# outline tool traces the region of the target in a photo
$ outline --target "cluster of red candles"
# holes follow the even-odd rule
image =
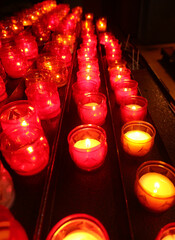
[[[56,1],[48,0],[36,4],[32,7],[4,20],[0,21],[0,100],[2,106],[0,110],[1,136],[1,152],[9,166],[19,175],[30,176],[40,172],[48,165],[50,148],[41,125],[40,120],[56,118],[61,110],[61,104],[59,96],[58,88],[67,84],[69,71],[72,61],[72,55],[77,35],[77,25],[81,18],[82,8],[78,6],[70,10],[69,4],[56,4]],[[28,240],[26,234],[22,227],[5,207],[10,208],[13,203],[15,194],[11,177],[0,161],[0,205],[4,206],[1,210],[0,221],[6,221],[9,226],[3,225],[5,231],[0,233],[6,239],[17,239]],[[24,80],[26,86],[25,93],[28,100],[18,100],[13,102],[9,102],[5,84],[16,79]]]
[[[131,73],[127,66],[126,62],[122,58],[121,46],[113,34],[109,32],[104,32],[99,34],[100,44],[104,45],[106,54],[106,60],[107,60],[110,85],[115,95],[116,103],[120,109],[120,115],[123,125],[121,129],[121,141],[123,148],[126,153],[135,157],[141,157],[147,154],[151,149],[153,145],[156,131],[154,127],[148,122],[144,121],[147,114],[147,99],[138,95],[138,81],[131,79]],[[136,176],[134,188],[137,197],[141,204],[147,209],[153,212],[161,212],[165,211],[174,205],[175,199],[175,171],[174,167],[164,162],[158,161],[148,161],[142,163],[136,172]],[[156,240],[163,239],[173,239],[175,236],[175,230],[174,223],[171,223],[162,228],[156,239]]]
[[[93,14],[90,13],[85,15],[85,19],[82,23],[81,36],[82,42],[79,49],[77,51],[78,64],[79,70],[77,73],[77,81],[73,83],[72,87],[73,95],[75,102],[77,106],[79,116],[83,125],[77,127],[71,131],[68,137],[69,147],[69,151],[73,160],[78,167],[84,170],[89,171],[93,170],[101,166],[105,159],[107,151],[106,132],[99,126],[104,125],[107,113],[106,97],[103,93],[99,92],[101,81],[98,61],[97,52],[97,37],[95,33],[95,27],[93,24]]]
[[[46,0],[30,9],[27,9],[8,19],[0,22],[0,102],[7,98],[4,80],[7,76],[13,79],[24,77],[26,85],[25,92],[28,100],[21,100],[5,104],[0,110],[0,118],[2,130],[0,147],[3,155],[10,167],[19,175],[33,175],[44,169],[49,160],[49,146],[41,125],[40,120],[53,118],[58,116],[61,110],[61,104],[57,88],[63,86],[67,83],[69,70],[71,64],[75,41],[77,24],[81,19],[82,7],[75,7],[70,12],[69,5],[65,4],[57,5],[55,1]],[[73,129],[68,135],[69,151],[71,157],[80,170],[91,171],[97,169],[104,163],[107,152],[107,142],[105,130],[101,127],[105,122],[107,111],[106,97],[100,90],[101,80],[98,61],[97,40],[92,12],[85,15],[85,20],[81,21],[81,44],[77,51],[78,65],[79,69],[76,75],[77,81],[73,83],[72,88],[73,95],[82,124]],[[144,121],[147,113],[147,100],[143,97],[138,95],[138,83],[131,78],[131,72],[126,63],[122,58],[121,45],[112,33],[106,31],[107,27],[107,18],[101,18],[96,21],[96,28],[99,34],[100,44],[104,45],[106,53],[106,58],[108,65],[110,84],[115,95],[116,103],[120,106],[121,118],[124,124],[121,130],[122,134],[121,139],[124,150],[130,155],[140,157],[148,153],[154,144],[155,128],[149,123]],[[150,210],[157,212],[165,211],[174,204],[175,189],[174,185],[175,179],[174,169],[168,164],[154,161],[141,165],[137,173],[135,188],[136,193],[141,203]],[[58,235],[67,240],[79,239],[100,240],[110,240],[105,229],[99,221],[91,216],[84,214],[74,214],[59,221],[48,235],[47,240],[55,239]],[[8,231],[4,233],[8,238],[28,240],[24,230],[7,209],[2,207],[0,221],[6,218],[14,231]],[[3,206],[10,207],[14,198],[13,182],[0,162],[0,185],[2,175],[4,180],[2,189],[5,197],[2,202]],[[150,184],[158,181],[161,192],[155,198],[152,193],[155,189],[151,189]],[[168,196],[163,189],[170,188]],[[159,173],[166,169],[166,174]],[[150,172],[151,168],[158,169],[156,170]],[[155,190],[159,191],[157,184]],[[8,192],[4,189],[8,186]]]

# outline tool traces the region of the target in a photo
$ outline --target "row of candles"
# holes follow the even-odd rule
[[[77,80],[72,87],[74,99],[77,105],[80,118],[84,125],[78,126],[70,132],[68,138],[70,154],[76,165],[83,170],[90,171],[100,167],[104,162],[107,152],[107,145],[106,134],[103,128],[99,126],[104,124],[107,112],[106,100],[106,96],[98,91],[101,83],[97,54],[97,37],[94,33],[95,28],[93,24],[93,14],[86,14],[86,21],[82,21],[82,30],[81,34],[83,41],[77,53],[79,66],[79,70],[77,73]],[[154,127],[150,124],[143,121],[134,123],[129,121],[144,119],[147,107],[147,101],[143,98],[137,96],[137,82],[129,78],[127,74],[127,80],[116,81],[116,78],[122,78],[122,71],[129,75],[129,70],[123,65],[124,69],[119,67],[116,63],[121,61],[122,53],[117,39],[113,36],[107,40],[108,35],[106,32],[100,36],[100,44],[103,36],[105,40],[106,56],[110,68],[115,63],[115,68],[111,68],[110,76],[111,86],[114,90],[117,104],[121,104],[121,113],[123,121],[127,122],[122,129],[122,142],[125,151],[134,156],[142,156],[150,151],[154,141],[155,131]],[[5,118],[1,116],[1,125],[4,120],[10,122],[6,125],[2,126],[4,135],[2,139],[1,146],[2,151],[5,158],[10,165],[12,160],[12,168],[16,170],[16,165],[20,166],[17,172],[23,175],[34,174],[41,170],[47,165],[49,156],[49,149],[47,141],[40,126],[37,115],[43,120],[42,114],[35,113],[33,105],[26,108],[15,107],[9,106],[10,111],[5,110]],[[169,175],[175,171],[172,167],[164,163],[158,165],[150,160],[149,164],[145,163],[139,168],[136,181],[136,194],[145,207],[146,203],[142,201],[142,195],[146,196],[149,204],[146,207],[150,208],[155,211],[163,211],[174,204],[174,174]],[[87,238],[93,240],[109,239],[107,232],[98,220],[90,216],[86,215],[77,214],[68,217],[59,222],[51,231],[47,239],[55,239],[59,234],[62,239],[71,240],[81,237]],[[26,95],[31,97],[38,88],[42,92],[46,91],[39,81],[39,85],[33,88],[34,84],[29,84],[30,89],[26,88]],[[96,25],[98,30],[102,32],[106,30],[107,19],[103,18],[97,21]],[[34,125],[33,119],[29,125],[23,118],[25,114],[36,120]],[[23,147],[25,143],[25,154],[18,151],[17,155],[13,154],[19,146]],[[15,164],[27,154],[28,165],[24,166],[24,162]],[[12,124],[16,119],[20,119],[21,128],[17,128]],[[163,168],[169,174],[168,178],[160,173]],[[148,172],[152,167],[151,163],[159,172]],[[156,188],[151,189],[150,182],[155,183],[156,178]],[[43,159],[42,167],[37,164],[39,158]],[[57,229],[65,227],[64,236],[60,235],[63,233]],[[57,108],[56,115],[49,115],[51,118],[58,115],[60,108]],[[34,146],[39,146],[40,151],[34,152]],[[54,89],[50,82],[46,88]],[[54,102],[60,104],[58,97]],[[130,96],[134,94],[131,98],[126,97],[128,92]],[[36,102],[36,108],[39,101],[37,97]],[[142,133],[141,136],[138,137],[138,131]],[[165,237],[160,239],[168,239],[166,233]],[[168,207],[164,207],[166,201]],[[135,91],[132,91],[133,84]],[[32,159],[32,166],[29,164]],[[126,103],[126,99],[131,102]],[[69,229],[73,229],[71,234]],[[134,130],[134,139],[132,133]]]
[[[100,84],[98,68],[96,64],[96,43],[93,47],[88,44],[88,49],[83,49],[84,45],[80,45],[80,50],[77,51],[79,67],[79,72],[77,72],[77,80],[72,87],[74,99],[77,105],[79,117],[84,125],[78,126],[71,131],[68,136],[69,150],[71,156],[76,165],[80,168],[87,171],[91,171],[101,166],[105,159],[107,152],[107,145],[106,134],[103,128],[99,126],[105,122],[107,112],[106,103],[106,98],[103,94],[98,92]],[[144,97],[138,96],[138,83],[130,77],[130,70],[126,68],[126,65],[122,59],[122,52],[118,40],[111,34],[105,32],[100,35],[100,43],[103,44],[101,39],[105,39],[104,43],[106,52],[106,58],[108,63],[111,87],[114,91],[117,105],[120,106],[121,118],[124,123],[121,130],[121,142],[124,150],[127,154],[138,157],[146,155],[151,149],[153,145],[156,132],[154,127],[148,122],[144,121],[147,113],[147,101]],[[175,172],[174,167],[164,162],[158,161],[148,161],[141,164],[137,170],[135,184],[135,193],[141,204],[149,210],[155,212],[161,212],[168,209],[174,205],[175,197]],[[170,223],[161,229],[156,239],[169,240],[175,237],[174,223]],[[86,32],[82,31],[83,44],[95,41],[94,31],[93,26],[89,21],[85,21]],[[90,237],[87,233],[80,233],[80,228],[62,239],[75,239],[80,236],[85,236],[89,239],[108,239],[104,232],[103,236],[91,233]],[[68,221],[66,217],[54,227],[49,234],[48,239],[53,239],[60,234],[60,228],[64,227],[64,221]],[[75,216],[70,216],[70,220],[68,224],[72,224]],[[104,23],[102,23],[103,29],[97,27],[99,32],[104,32]],[[81,67],[85,62],[86,68]],[[93,83],[96,82],[98,86]]]
[[[77,81],[72,85],[73,97],[78,109],[78,113],[83,125],[78,126],[71,131],[68,136],[69,150],[71,157],[77,166],[82,169],[87,171],[91,171],[101,166],[105,159],[107,152],[107,142],[105,130],[100,126],[104,124],[107,112],[106,101],[106,96],[98,91],[101,83],[98,65],[98,61],[96,57],[96,37],[94,34],[94,27],[92,23],[93,15],[87,14],[85,22],[82,22],[82,35],[83,42],[77,52],[79,69],[77,73]],[[130,79],[129,75],[122,77],[122,70],[120,67],[115,73],[111,74],[111,86],[114,90],[117,104],[121,106],[122,121],[127,123],[123,125],[121,138],[124,150],[129,154],[133,156],[143,156],[149,152],[153,146],[155,134],[155,128],[149,123],[142,121],[130,121],[133,120],[143,120],[147,112],[147,100],[137,95],[137,91],[138,83],[134,80]],[[165,211],[174,204],[175,187],[174,186],[174,168],[164,162],[150,161],[141,165],[137,172],[135,184],[135,191],[138,198],[143,205],[152,211],[159,212]],[[97,220],[88,215],[74,214],[63,219],[55,225],[48,235],[47,240],[56,239],[59,235],[62,239],[71,240],[79,238],[97,240],[110,239],[105,229]],[[121,50],[117,40],[112,38],[112,42],[106,48],[108,66],[121,60]],[[168,240],[174,238],[174,231],[173,233],[174,223],[167,225],[161,230],[156,239]],[[84,223],[88,224],[86,219],[91,220],[91,224],[97,223],[93,227],[93,232],[90,226],[85,229]],[[98,31],[104,31],[104,23],[102,18],[99,27]],[[128,74],[129,70],[125,67],[124,71]],[[122,80],[117,79],[121,75]],[[64,233],[60,230],[64,229]],[[116,63],[117,68],[119,67]]]
[[[130,77],[130,70],[126,68],[126,64],[121,58],[121,51],[120,46],[114,36],[110,33],[105,32],[100,34],[100,43],[105,46],[107,63],[108,63],[108,69],[111,88],[114,91],[116,102],[120,108],[120,113],[121,119],[124,124],[121,129],[121,142],[125,152],[130,155],[140,157],[146,155],[151,149],[153,145],[156,132],[155,128],[150,123],[143,121],[145,119],[147,112],[147,101],[144,97],[138,96],[138,83]],[[147,209],[153,212],[162,212],[173,206],[175,201],[175,171],[174,167],[164,162],[158,161],[148,161],[141,164],[137,170],[134,189],[137,197],[141,204]],[[163,227],[155,239],[170,240],[175,238],[175,223],[173,222]]]
[[[69,70],[72,60],[72,54],[74,50],[74,44],[76,40],[76,28],[82,13],[82,8],[77,6],[69,13],[69,5],[65,4],[56,5],[56,1],[46,1],[35,5],[32,9],[28,9],[16,16],[0,22],[0,56],[1,60],[0,67],[0,99],[2,102],[8,97],[6,92],[5,83],[9,77],[13,80],[19,78],[24,77],[26,86],[25,92],[28,100],[20,100],[6,104],[1,107],[0,120],[2,129],[0,146],[2,154],[9,165],[17,174],[26,176],[36,174],[40,172],[47,166],[49,159],[49,145],[42,128],[40,120],[53,118],[58,116],[61,110],[61,105],[57,88],[67,84]],[[12,178],[0,161],[0,219],[1,225],[0,234],[0,238],[7,239],[20,239],[27,240],[28,238],[22,226],[15,219],[7,208],[11,207],[15,198],[15,193]],[[42,48],[42,54],[39,53],[39,48]],[[32,26],[24,30],[27,26]]]

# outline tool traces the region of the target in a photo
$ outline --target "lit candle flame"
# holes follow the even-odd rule
[[[91,143],[90,140],[91,139],[86,139],[86,147],[89,148],[90,148]]]

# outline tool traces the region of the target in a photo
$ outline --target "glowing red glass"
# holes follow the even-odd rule
[[[4,233],[7,237],[4,239],[23,240],[28,240],[28,238],[25,231],[22,226],[13,216],[9,210],[5,207],[0,205],[0,224],[1,226],[0,231],[0,235],[1,237]]]
[[[25,92],[29,101],[33,102],[32,103],[35,107],[38,115],[40,119],[48,119],[56,117],[60,112],[61,110],[60,106],[60,102],[59,93],[58,93],[56,84],[52,82],[36,82],[26,88]]]
[[[104,94],[97,92],[99,93],[88,93],[79,101],[78,106],[78,110],[79,116],[83,124],[95,124],[100,126],[104,124],[106,118],[107,112],[106,96]]]
[[[128,79],[130,80],[125,80],[119,81],[114,84],[114,88],[115,98],[118,105],[119,103],[119,105],[123,102],[129,97],[133,95],[137,95],[138,91],[138,82],[134,80],[132,80]]]
[[[82,169],[87,171],[91,171],[100,167],[103,163],[105,159],[107,153],[107,149],[106,134],[104,129],[96,125],[89,124],[87,125],[81,125],[75,128],[69,133],[68,138],[69,148],[69,152],[71,156],[72,159],[78,167]]]
[[[144,120],[145,116],[146,118],[147,111],[147,107],[148,103],[147,99],[141,96],[132,96],[123,101],[122,104],[120,106],[121,118],[123,122],[127,122],[135,120]]]

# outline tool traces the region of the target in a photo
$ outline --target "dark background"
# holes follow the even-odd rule
[[[78,5],[83,7],[84,12],[93,12],[96,18],[103,16],[107,16],[108,25],[115,34],[115,30],[118,26],[127,38],[128,33],[134,41],[139,44],[149,44],[168,43],[175,42],[175,0],[61,0],[56,2],[69,3],[71,8]],[[0,13],[1,19],[6,16],[13,15],[13,13],[32,6],[39,1],[35,0],[0,0]]]

